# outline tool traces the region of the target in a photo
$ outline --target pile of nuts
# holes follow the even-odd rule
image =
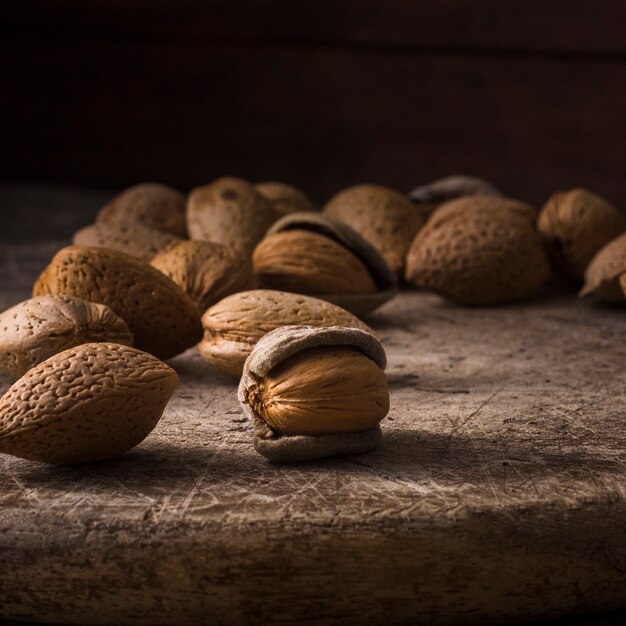
[[[614,303],[626,303],[626,218],[605,200],[579,188],[553,195],[539,213],[529,204],[505,197],[485,180],[454,175],[414,189],[408,196],[377,185],[358,185],[339,192],[319,211],[302,191],[281,183],[252,184],[236,178],[223,178],[192,191],[187,197],[165,185],[144,183],[125,190],[100,210],[95,223],[74,234],[73,245],[60,250],[34,283],[33,297],[0,314],[0,371],[19,379],[0,400],[0,452],[27,459],[64,465],[92,462],[118,455],[137,445],[155,428],[179,380],[175,371],[163,362],[197,345],[203,358],[217,371],[239,380],[238,397],[254,431],[254,449],[273,462],[293,462],[372,450],[381,440],[380,423],[390,410],[385,353],[374,331],[360,317],[395,297],[400,285],[431,291],[461,305],[498,305],[526,298],[544,283],[552,270],[574,285],[583,284],[579,295]]]

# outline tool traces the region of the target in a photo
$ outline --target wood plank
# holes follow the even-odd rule
[[[572,294],[547,290],[525,304],[490,309],[454,307],[429,294],[404,293],[368,320],[381,334],[388,354],[392,404],[381,449],[363,456],[288,467],[271,466],[252,450],[250,429],[242,419],[233,383],[213,373],[194,349],[172,361],[182,382],[156,431],[138,448],[119,459],[82,468],[52,468],[3,456],[0,460],[0,617],[62,623],[175,624],[387,623],[488,624],[626,607],[626,496],[624,410],[626,382],[626,317],[621,309],[596,307],[575,300]],[[14,282],[2,281],[0,309],[18,301],[52,252],[50,247],[12,247],[12,268],[6,268],[6,247],[0,257],[0,277],[14,276]],[[0,392],[11,382],[0,377]]]
[[[95,0],[87,4],[73,1],[24,0],[10,5],[4,13],[3,25],[6,32],[36,33],[56,37],[159,38],[177,41],[266,42],[306,42],[321,45],[349,44],[356,45],[428,47],[600,54],[624,54],[626,50],[623,34],[626,27],[626,5],[618,0],[580,0],[574,3],[564,3],[558,0],[479,0],[469,4],[460,0],[442,0],[426,2],[407,0],[327,0],[292,2],[285,0],[241,0],[235,3],[225,0],[199,1],[141,0],[130,3],[119,0]]]

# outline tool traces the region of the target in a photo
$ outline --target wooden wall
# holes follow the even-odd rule
[[[90,0],[23,0],[3,9],[0,67],[3,95],[0,101],[2,140],[0,177],[6,180],[50,181],[115,188],[143,180],[161,180],[185,189],[228,173],[255,180],[276,179],[298,184],[321,201],[341,187],[361,181],[379,182],[404,190],[450,172],[483,175],[512,194],[540,204],[553,190],[586,185],[626,208],[626,3],[620,0],[514,0],[465,2],[460,0],[329,0],[296,2],[285,0],[182,0]]]

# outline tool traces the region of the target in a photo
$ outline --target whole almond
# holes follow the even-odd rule
[[[120,251],[143,260],[149,261],[162,250],[174,242],[179,241],[179,238],[171,234],[127,220],[121,220],[116,222],[104,223],[98,223],[85,227],[74,234],[72,241],[74,245],[97,247],[103,247]]]
[[[254,282],[251,260],[219,244],[205,241],[188,241],[175,242],[151,260],[151,265],[165,274],[194,300],[200,313],[230,294],[251,288]]]
[[[295,187],[283,183],[273,182],[265,182],[254,185],[255,189],[271,202],[275,212],[279,216],[295,212],[307,212],[316,211],[314,204],[307,195]]]
[[[391,189],[376,185],[364,184],[351,187],[340,192],[330,199],[323,210],[325,214],[348,225],[379,250],[393,271],[402,276],[406,254],[415,235],[424,223],[422,212],[403,195]]]
[[[606,302],[619,303],[624,302],[624,293],[620,286],[620,278],[626,271],[626,232],[611,241],[598,251],[589,264],[584,275],[585,283],[579,295],[582,297],[593,294],[601,300]]]
[[[31,460],[57,464],[77,464],[98,461],[119,455],[140,443],[156,426],[170,397],[178,383],[178,377],[172,369],[151,355],[129,347],[111,343],[90,343],[71,348],[51,357],[32,368],[0,398],[0,452]]]
[[[538,220],[538,229],[556,269],[568,277],[578,280],[582,279],[586,268],[593,257],[603,246],[626,230],[626,217],[619,213],[616,208],[600,197],[584,189],[574,189],[569,191],[554,194],[543,207]]]
[[[0,314],[0,370],[18,378],[28,370],[57,353],[80,344],[96,342],[110,342],[129,346],[133,344],[133,336],[125,322],[107,306],[88,302],[75,297],[58,295],[47,295],[30,299],[16,305]]]
[[[465,304],[486,305],[515,301],[527,296],[544,282],[549,272],[549,267],[539,235],[523,216],[504,212],[458,214],[435,227],[425,228],[417,234],[407,257],[407,281],[420,288],[433,291],[451,300]]]
[[[221,244],[234,251],[249,255],[277,217],[271,202],[267,199],[249,183],[237,178],[225,177],[205,186],[194,189],[189,195],[187,207],[187,221],[190,238],[209,241]]]
[[[185,197],[178,191],[165,185],[156,183],[141,183],[123,191],[102,208],[96,219],[97,224],[110,225],[122,221],[130,221],[139,223],[147,227],[152,228],[183,238],[187,237],[185,214]]]
[[[269,290],[252,290],[231,295],[207,310],[202,318],[204,337],[199,346],[200,354],[219,371],[230,376],[240,377],[245,360],[261,337],[268,332],[284,325],[311,325],[319,327],[333,326],[337,325],[357,328],[373,333],[369,327],[355,316],[340,307],[320,299],[286,292]]]
[[[177,285],[161,272],[142,261],[118,251],[101,248],[70,246],[59,251],[34,284],[33,296],[54,294],[75,296],[88,301],[107,305],[126,322],[134,336],[137,347],[163,359],[172,357],[197,343],[201,336],[201,327],[196,304]]]

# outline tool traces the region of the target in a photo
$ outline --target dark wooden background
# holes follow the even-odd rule
[[[206,0],[90,0],[22,0],[2,8],[0,66],[2,79],[0,177],[6,181],[54,182],[113,189],[144,180],[164,181],[185,190],[228,173],[254,180],[277,179],[298,184],[320,202],[342,187],[365,180],[404,190],[450,172],[486,176],[510,194],[540,204],[553,190],[585,185],[626,208],[626,3],[621,0],[475,0],[316,0]]]

